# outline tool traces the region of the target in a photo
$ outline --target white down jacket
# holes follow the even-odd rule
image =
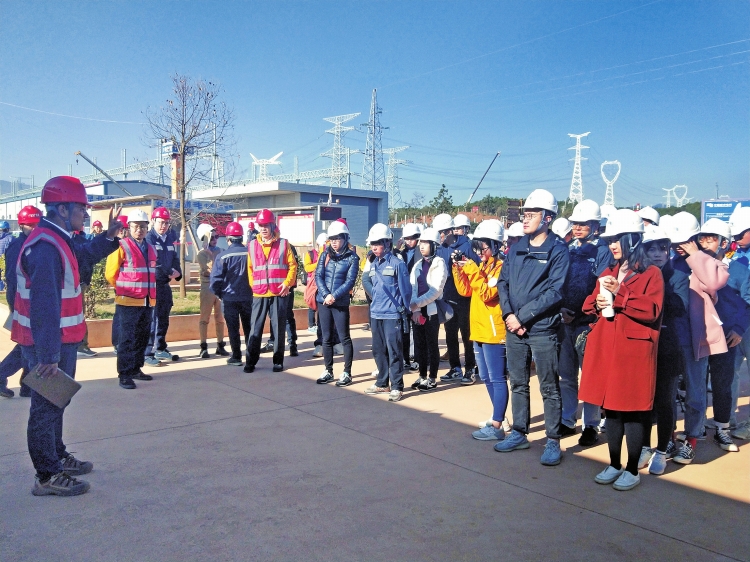
[[[410,274],[410,280],[412,287],[412,294],[411,305],[415,305],[421,308],[427,306],[427,316],[437,315],[437,306],[434,302],[443,296],[443,289],[448,276],[448,271],[445,262],[441,257],[435,256],[432,260],[431,265],[426,277],[428,287],[428,291],[419,297],[418,292],[417,280],[420,275],[425,262],[422,258],[415,264]]]

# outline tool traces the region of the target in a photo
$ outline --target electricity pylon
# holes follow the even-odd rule
[[[586,131],[586,133],[577,135],[575,134],[569,134],[569,137],[576,139],[576,147],[570,147],[569,150],[575,150],[574,167],[570,190],[569,199],[570,202],[579,202],[583,200],[583,192],[581,168],[581,160],[586,158],[581,158],[581,149],[590,147],[581,145],[581,138],[585,137],[591,133]]]
[[[351,151],[345,147],[341,141],[346,132],[356,129],[354,127],[348,126],[343,126],[342,124],[360,115],[360,112],[332,117],[325,118],[323,119],[334,124],[334,127],[325,131],[334,136],[333,148],[320,155],[332,158],[330,181],[330,186],[342,188],[348,187],[349,163],[349,156]]]
[[[257,159],[251,152],[250,155],[253,160],[252,166],[253,170],[258,169],[257,179],[261,181],[269,178],[267,171],[267,167],[270,165],[281,165],[281,163],[276,160],[283,154],[283,151],[277,154],[269,159]]]
[[[386,187],[382,144],[382,130],[387,128],[381,126],[379,117],[382,111],[377,104],[377,91],[373,88],[369,122],[362,125],[367,126],[367,135],[361,186],[362,189],[368,189],[376,191],[384,191]]]
[[[389,207],[392,209],[401,208],[403,204],[399,188],[397,166],[400,164],[408,165],[408,161],[395,158],[396,153],[406,150],[409,146],[402,146],[400,147],[383,149],[383,154],[388,155],[386,182],[386,190],[389,196]]]
[[[616,161],[607,161],[603,162],[600,169],[602,177],[606,185],[605,199],[603,204],[615,206],[613,186],[619,176],[621,169],[621,165],[619,161],[615,160]],[[604,170],[604,167],[610,165],[617,166],[617,171],[611,180],[606,177]]]

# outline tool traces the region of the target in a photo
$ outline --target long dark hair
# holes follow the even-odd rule
[[[642,234],[638,233],[626,233],[619,238],[620,246],[623,257],[623,261],[627,260],[629,270],[638,273],[642,273],[652,264],[647,255],[646,248],[647,245],[642,243]]]

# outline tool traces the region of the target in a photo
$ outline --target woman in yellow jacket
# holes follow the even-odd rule
[[[499,258],[502,249],[503,227],[498,220],[484,220],[477,226],[472,243],[472,249],[482,259],[479,265],[465,256],[454,262],[452,269],[455,284],[459,295],[471,297],[470,306],[471,325],[470,336],[473,344],[480,377],[486,385],[493,407],[492,421],[482,428],[472,433],[473,438],[484,441],[501,440],[505,437],[502,425],[508,403],[508,393],[506,369],[505,329],[499,302],[497,283],[503,263]]]

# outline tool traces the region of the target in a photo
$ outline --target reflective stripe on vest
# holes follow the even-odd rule
[[[12,325],[11,339],[21,345],[30,346],[34,344],[30,321],[31,309],[31,278],[22,266],[22,257],[31,251],[33,246],[41,241],[51,244],[58,250],[63,268],[63,278],[60,290],[61,299],[60,304],[61,309],[60,316],[61,343],[79,343],[84,339],[86,328],[84,320],[83,305],[77,259],[67,242],[55,231],[44,226],[38,226],[28,237],[19,254],[16,267],[17,285]]]
[[[115,292],[117,296],[139,299],[144,299],[148,296],[152,301],[156,299],[156,274],[155,270],[157,257],[156,250],[151,244],[147,243],[148,253],[148,263],[144,258],[142,250],[134,239],[129,237],[120,241],[120,245],[126,257],[121,264],[115,284]]]
[[[267,260],[263,250],[263,246],[256,238],[251,241],[248,251],[250,256],[253,276],[253,283],[252,290],[255,295],[262,295],[270,291],[273,295],[278,295],[280,291],[279,287],[287,278],[289,266],[286,262],[286,256],[288,245],[286,239],[277,239],[272,242]]]

